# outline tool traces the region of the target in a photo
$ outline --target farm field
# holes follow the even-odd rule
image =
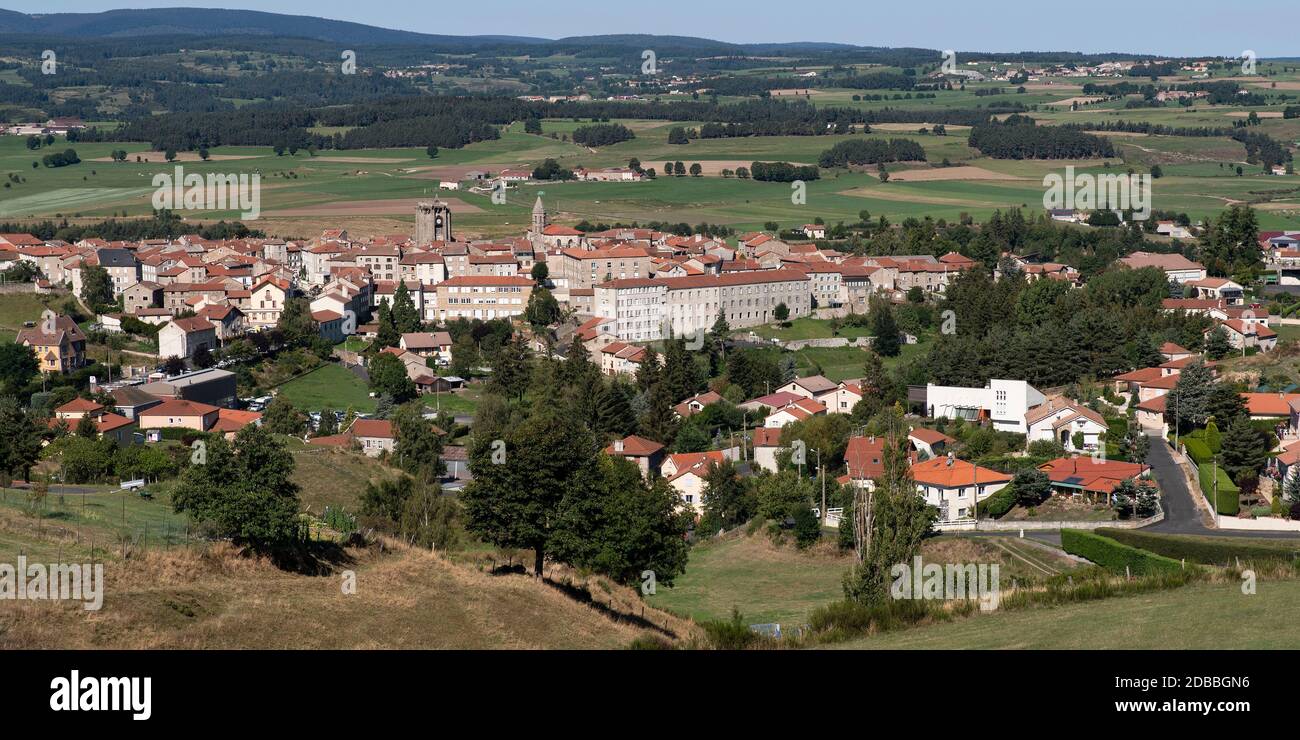
[[[643,183],[529,183],[511,188],[504,205],[465,190],[449,194],[460,233],[490,237],[516,235],[525,227],[533,200],[541,194],[556,222],[643,222],[663,219],[668,212],[674,221],[722,223],[743,231],[758,228],[770,220],[789,227],[821,217],[828,223],[852,222],[863,209],[894,220],[927,216],[955,220],[965,213],[981,220],[999,208],[1041,209],[1044,176],[1073,164],[1083,173],[1139,171],[1159,164],[1167,176],[1156,181],[1153,207],[1204,218],[1235,202],[1266,202],[1259,212],[1261,229],[1300,228],[1300,176],[1266,176],[1250,165],[1239,178],[1231,168],[1245,161],[1243,145],[1224,137],[1113,136],[1120,153],[1111,163],[990,159],[967,145],[968,128],[952,127],[946,136],[916,134],[922,124],[880,124],[867,138],[907,138],[926,148],[929,164],[897,163],[888,166],[895,178],[880,184],[874,173],[824,169],[821,180],[808,183],[807,204],[792,205],[788,185],[718,177],[717,171],[760,161],[816,162],[821,152],[837,143],[864,135],[782,136],[692,140],[686,145],[667,144],[668,130],[693,123],[630,119],[616,120],[634,130],[636,139],[593,149],[560,140],[585,122],[545,119],[541,135],[524,134],[520,122],[504,128],[502,138],[442,151],[432,160],[420,149],[348,150],[276,156],[270,147],[214,147],[211,162],[184,161],[185,172],[262,174],[262,215],[254,226],[281,237],[308,237],[320,230],[322,221],[367,233],[412,229],[409,203],[436,194],[438,181],[475,169],[530,168],[551,157],[565,167],[625,166],[631,158],[662,173],[665,162],[701,163],[705,177],[663,177]],[[48,150],[28,151],[19,137],[1,137],[0,172],[21,179],[0,193],[0,218],[65,217],[87,219],[123,214],[144,215],[150,211],[153,175],[174,171],[144,144],[75,143],[82,164],[54,169],[30,166]],[[1031,113],[1045,124],[1135,119],[1170,125],[1228,127],[1245,108],[1227,106],[1162,109],[1106,110],[1087,105],[1077,112],[1044,105],[1070,96],[1071,88],[1004,96],[1040,108]],[[998,102],[999,96],[974,96],[973,84],[968,91],[942,91],[937,99],[846,102],[837,91],[819,91],[818,104],[957,107]],[[1291,119],[1265,118],[1259,129],[1283,140],[1300,138],[1300,124]],[[202,219],[237,218],[236,210],[199,212]],[[120,147],[129,153],[126,162],[99,161]],[[60,152],[67,144],[60,140],[49,149]],[[936,166],[947,158],[952,168]]]

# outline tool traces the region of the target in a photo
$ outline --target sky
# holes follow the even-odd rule
[[[513,35],[552,38],[609,33],[641,33],[697,36],[732,42],[825,41],[877,46],[986,51],[1043,51],[1124,52],[1187,56],[1201,55],[1234,56],[1251,49],[1260,57],[1300,57],[1300,0],[1093,0],[1086,2],[1045,2],[1041,0],[916,0],[884,3],[867,0],[819,0],[809,3],[786,0],[571,0],[380,0],[363,4],[352,0],[210,0],[196,3],[183,0],[44,0],[38,6],[0,2],[0,7],[27,12],[93,12],[126,7],[222,7],[321,17],[418,32],[457,35]]]

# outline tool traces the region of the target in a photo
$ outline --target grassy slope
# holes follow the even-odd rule
[[[1243,595],[1237,584],[1191,586],[1176,590],[1047,609],[976,615],[956,622],[932,625],[855,640],[838,647],[857,649],[1267,649],[1293,648],[1295,644],[1294,612],[1300,607],[1300,581],[1259,582],[1257,595]],[[1177,625],[1194,625],[1194,629],[1178,629]]]
[[[283,572],[267,564],[238,557],[217,545],[208,555],[182,550],[149,554],[122,565],[110,562],[106,568],[106,597],[103,609],[95,614],[69,603],[23,602],[0,611],[0,648],[259,649],[361,649],[620,648],[645,631],[639,627],[612,619],[525,575],[493,576],[425,552],[400,550],[384,556],[353,552],[358,559],[343,566],[356,572],[356,594],[343,595],[341,575],[305,576]],[[659,624],[670,618],[647,611]],[[618,602],[625,612],[631,611],[631,600]],[[676,630],[684,628],[680,621],[670,621]]]
[[[852,565],[852,557],[827,544],[804,553],[790,545],[776,546],[766,536],[760,535],[695,545],[685,573],[673,588],[660,587],[657,594],[649,599],[650,604],[698,620],[727,618],[735,606],[749,623],[799,623],[807,619],[814,608],[842,598],[841,575]],[[1058,572],[1073,565],[1048,551],[1023,545],[1010,538],[977,538],[937,537],[926,541],[922,551],[927,563],[1000,563],[1001,578],[1029,582],[1045,574],[1025,562],[1024,557]],[[1016,555],[1002,547],[1008,544]]]

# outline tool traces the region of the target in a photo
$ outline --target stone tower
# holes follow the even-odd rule
[[[532,213],[532,231],[534,235],[540,236],[548,223],[546,211],[540,196],[538,196],[534,205]]]
[[[418,202],[416,208],[416,232],[415,236],[417,245],[424,245],[436,241],[454,241],[451,223],[451,212],[449,206],[438,198],[431,202]]]

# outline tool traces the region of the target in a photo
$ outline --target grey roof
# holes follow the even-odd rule
[[[105,268],[112,267],[128,267],[133,268],[137,266],[137,262],[133,253],[126,249],[108,248],[97,250],[97,257],[100,266]]]
[[[149,404],[161,403],[161,399],[146,392],[135,386],[125,386],[111,391],[111,394],[117,405],[134,407]]]

